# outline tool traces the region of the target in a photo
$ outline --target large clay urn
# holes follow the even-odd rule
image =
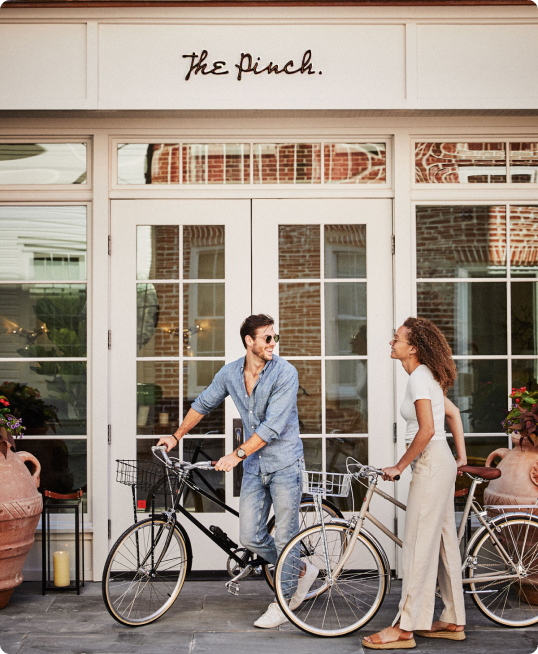
[[[485,466],[490,466],[496,457],[502,457],[497,467],[502,470],[502,476],[490,482],[484,493],[484,504],[489,505],[534,505],[538,497],[538,446],[536,449],[528,438],[523,438],[517,434],[512,434],[511,438],[514,445],[513,449],[503,448],[494,451],[487,458]],[[538,605],[538,574],[536,573],[520,582],[520,586],[516,585],[515,589],[523,600],[534,605]],[[525,539],[525,551],[532,551],[538,543],[529,541],[528,535],[525,531],[519,538]],[[534,509],[533,514],[538,517],[538,509]],[[506,546],[509,551],[511,543],[507,542]],[[530,512],[530,508],[521,510]]]
[[[7,443],[3,442],[0,451],[0,610],[6,606],[15,587],[23,581],[22,569],[27,555],[34,541],[34,535],[42,510],[42,497],[37,490],[39,483],[40,463],[32,454],[25,452],[14,452]],[[25,462],[29,463],[30,471]]]

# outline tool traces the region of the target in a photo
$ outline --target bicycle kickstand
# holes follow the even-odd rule
[[[252,573],[252,565],[248,565],[240,571],[241,572],[232,579],[230,581],[226,582],[225,586],[230,593],[234,595],[239,595],[239,586],[238,581],[248,576]]]

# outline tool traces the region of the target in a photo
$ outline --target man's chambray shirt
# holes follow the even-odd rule
[[[267,443],[243,462],[245,472],[268,474],[289,466],[303,456],[303,446],[300,437],[297,407],[298,375],[294,366],[274,354],[273,359],[266,363],[249,398],[244,379],[244,371],[245,357],[225,366],[217,373],[212,382],[190,406],[197,412],[205,415],[215,408],[230,394],[243,421],[245,441],[255,433]]]

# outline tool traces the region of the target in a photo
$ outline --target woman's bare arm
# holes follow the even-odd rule
[[[467,464],[467,460],[462,421],[459,409],[446,397],[444,401],[446,421],[453,436],[457,455],[457,464],[458,468]]]

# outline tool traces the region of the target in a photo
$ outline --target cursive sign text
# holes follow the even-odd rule
[[[300,64],[296,64],[293,60],[289,60],[285,63],[281,65],[272,61],[266,64],[262,63],[260,57],[255,58],[249,53],[241,53],[239,62],[234,65],[238,72],[236,78],[240,82],[245,75],[254,74],[252,75],[271,74],[279,75],[283,73],[287,75],[302,74],[313,75],[317,72],[321,75],[322,71],[314,71],[312,61],[312,54],[311,50],[306,50],[303,56]],[[187,55],[183,55],[183,58],[190,59],[190,66],[184,80],[189,81],[192,75],[226,75],[230,72],[227,68],[227,62],[222,60],[217,60],[210,63],[208,60],[208,50],[202,50],[201,54],[194,53]]]

